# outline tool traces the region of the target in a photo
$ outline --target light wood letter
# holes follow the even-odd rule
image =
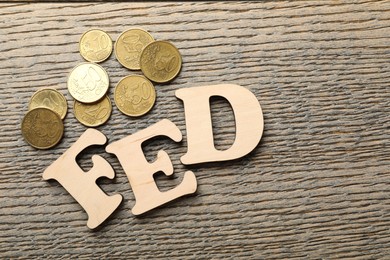
[[[92,229],[98,226],[112,214],[122,201],[122,196],[118,194],[111,196],[105,194],[96,183],[96,180],[101,177],[106,177],[112,180],[115,175],[114,171],[108,162],[100,156],[96,155],[92,156],[93,166],[88,172],[84,172],[79,166],[76,161],[76,156],[87,147],[93,145],[103,145],[107,142],[105,135],[94,129],[87,129],[73,145],[60,157],[44,171],[43,176],[44,180],[54,179],[58,181],[76,200],[84,209],[88,215],[88,219],[87,226]]]
[[[133,215],[139,215],[170,201],[187,194],[195,193],[197,186],[197,182],[194,173],[190,171],[186,171],[182,182],[176,187],[168,191],[161,192],[158,188],[153,177],[154,174],[161,171],[167,176],[173,174],[173,165],[167,153],[161,149],[158,153],[157,158],[153,163],[149,163],[146,159],[142,149],[142,143],[156,136],[166,136],[176,142],[182,141],[182,134],[175,124],[168,120],[164,119],[153,125],[143,130],[137,132],[111,144],[106,147],[107,152],[115,154],[119,160],[128,178],[136,199],[136,202],[132,210]]]
[[[258,101],[254,94],[242,86],[230,84],[222,84],[220,85],[215,85],[187,88],[183,88],[176,91],[175,95],[184,102],[188,149],[187,153],[181,157],[182,163],[187,165],[206,162],[230,160],[242,157],[252,151],[257,145],[261,138],[263,130],[263,117],[262,110]],[[220,151],[215,149],[214,144],[210,107],[210,96],[220,96],[226,99],[230,104],[234,113],[236,128],[236,137],[232,146],[228,150]]]

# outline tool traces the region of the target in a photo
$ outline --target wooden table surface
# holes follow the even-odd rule
[[[188,259],[273,259],[288,258],[311,259],[390,259],[390,1],[267,1],[262,3],[237,2],[97,3],[3,3],[0,7],[0,86],[1,90],[0,197],[0,258],[59,258]],[[153,160],[158,150],[165,149],[174,163],[175,177],[169,178],[159,174],[156,179],[161,190],[168,190],[181,182],[185,170],[192,170],[198,179],[197,194],[181,198],[139,217],[130,214],[135,199],[125,173],[114,155],[105,153],[104,147],[88,148],[78,160],[83,169],[89,170],[91,154],[99,154],[109,161],[116,173],[114,181],[103,179],[98,183],[107,194],[121,194],[125,199],[116,212],[97,230],[91,231],[86,227],[87,214],[57,181],[43,181],[42,172],[53,162],[87,129],[74,118],[72,99],[66,87],[67,73],[83,60],[78,51],[78,41],[82,33],[91,28],[104,29],[115,40],[121,32],[132,27],[147,29],[157,39],[171,40],[179,49],[183,58],[183,67],[179,76],[168,85],[156,84],[157,101],[152,111],[143,117],[136,119],[125,116],[115,107],[108,123],[97,128],[112,142],[118,140],[165,118],[175,123],[183,134],[183,142],[178,143],[162,138],[148,143],[144,149],[149,160]],[[232,161],[185,166],[180,163],[180,157],[187,152],[186,131],[183,104],[173,93],[178,89],[220,83],[240,84],[254,93],[263,108],[265,129],[261,142],[248,156]],[[60,144],[49,150],[35,150],[22,139],[20,125],[32,94],[41,87],[55,87],[67,97],[69,111],[64,121],[66,134]],[[234,142],[235,128],[232,111],[224,99],[216,99],[211,101],[216,148],[226,149]],[[122,77],[134,73],[122,67],[113,55],[101,65],[108,71],[111,82],[109,93],[112,102],[114,86]]]

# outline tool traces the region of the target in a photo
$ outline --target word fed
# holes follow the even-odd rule
[[[263,130],[263,116],[260,104],[252,92],[241,86],[229,84],[223,84],[180,89],[175,92],[176,97],[182,100],[184,104],[188,146],[186,154],[181,157],[181,162],[186,165],[235,159],[244,156],[253,150],[260,141]],[[158,151],[157,158],[153,163],[149,163],[146,159],[142,149],[142,143],[157,136],[165,136],[176,142],[180,142],[182,138],[182,133],[176,125],[167,119],[163,119],[155,124],[106,146],[106,151],[116,155],[127,176],[135,196],[136,201],[131,213],[139,215],[184,195],[194,193],[197,188],[196,176],[190,171],[185,172],[182,182],[173,189],[163,192],[159,190],[152,176],[161,170],[167,176],[173,174],[173,166],[168,154],[162,150]],[[86,130],[70,148],[43,172],[44,180],[55,179],[72,195],[88,214],[87,226],[92,229],[97,227],[112,214],[122,201],[122,196],[118,194],[111,196],[106,195],[96,183],[97,179],[101,177],[114,178],[115,174],[110,164],[100,156],[96,155],[92,156],[93,166],[86,174],[76,162],[76,156],[87,147],[94,145],[104,145],[106,141],[106,136],[97,130],[91,128]],[[234,113],[236,128],[236,134],[234,143],[230,148],[222,151],[215,149],[214,144],[210,107],[210,99],[213,95],[225,98],[230,104]]]

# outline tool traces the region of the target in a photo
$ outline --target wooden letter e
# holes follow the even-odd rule
[[[157,159],[153,163],[149,163],[146,159],[142,149],[142,143],[156,136],[166,136],[177,142],[181,141],[182,135],[176,125],[167,119],[163,119],[155,124],[113,143],[109,144],[106,148],[107,152],[115,154],[119,160],[128,178],[136,199],[136,203],[132,209],[133,215],[139,215],[184,195],[194,193],[197,187],[197,182],[194,173],[190,171],[186,171],[183,179],[181,183],[173,189],[163,192],[159,190],[154,180],[153,175],[160,171],[167,175],[173,174],[173,165],[166,151],[160,150],[157,155]]]

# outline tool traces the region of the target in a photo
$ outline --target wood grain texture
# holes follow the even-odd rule
[[[390,255],[390,46],[390,1],[270,1],[255,3],[236,2],[134,3],[3,3],[0,7],[0,103],[1,137],[0,150],[0,258],[53,258],[194,259],[388,259]],[[109,123],[97,128],[113,142],[165,118],[175,123],[183,133],[183,142],[175,143],[167,139],[155,139],[144,146],[148,160],[153,160],[160,149],[167,151],[174,163],[175,177],[155,176],[160,187],[164,191],[180,183],[186,170],[192,170],[197,177],[198,189],[196,195],[184,197],[137,218],[129,212],[135,201],[127,178],[115,157],[104,152],[104,147],[92,147],[77,159],[84,169],[91,167],[90,156],[98,153],[110,162],[118,176],[113,180],[102,180],[98,183],[109,195],[121,193],[125,200],[99,230],[92,232],[86,226],[87,217],[81,206],[56,182],[47,182],[42,179],[42,172],[67,149],[86,129],[74,118],[71,97],[65,86],[68,72],[82,60],[78,52],[78,40],[82,33],[91,28],[99,28],[108,32],[113,39],[129,27],[140,27],[147,30],[157,39],[171,40],[183,55],[183,69],[174,81],[166,85],[156,84],[157,102],[151,112],[139,119],[132,119],[120,113],[115,105]],[[264,115],[264,135],[258,147],[245,158],[229,162],[203,164],[186,167],[180,164],[179,158],[186,153],[186,134],[183,105],[174,95],[176,89],[220,83],[240,84],[253,92],[261,104]],[[20,124],[32,94],[41,87],[57,87],[68,99],[69,112],[65,120],[65,137],[59,145],[49,151],[38,151],[26,144],[21,135]],[[234,135],[233,115],[224,99],[214,99],[212,103],[213,122],[217,147],[223,150],[233,143]],[[132,73],[111,57],[101,65],[109,72],[111,82],[110,97],[113,102],[113,87],[123,77]]]

